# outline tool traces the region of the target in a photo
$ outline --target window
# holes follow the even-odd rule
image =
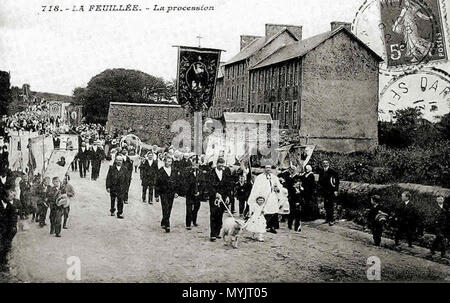
[[[272,82],[271,86],[273,90],[276,86],[276,68],[272,68]]]
[[[254,113],[255,107],[255,105],[252,105],[251,108],[251,112]]]
[[[264,106],[264,113],[267,113],[268,106],[266,103]]]
[[[237,86],[236,89],[236,100],[239,100],[239,86]]]
[[[287,125],[288,125],[289,111],[289,102],[285,102],[285,109],[284,124]]]
[[[232,90],[231,100],[234,100],[235,92],[235,88],[233,85]]]
[[[259,86],[258,91],[261,91],[263,86],[263,74],[260,70],[258,73],[259,73]]]
[[[297,113],[297,102],[294,102],[293,104],[292,117],[292,121],[293,119],[292,124],[295,128],[296,127],[298,123],[297,122],[298,118]]]
[[[277,113],[277,118],[279,121],[282,115],[282,104],[280,101],[277,105],[278,108]]]
[[[242,84],[241,87],[241,94],[242,102],[244,102],[244,84]]]
[[[260,113],[261,111],[261,106],[259,103],[257,106],[257,113]]]
[[[272,117],[273,120],[275,117],[274,109],[274,105],[272,102],[270,105],[270,113]]]
[[[295,62],[294,75],[294,85],[297,86],[298,84],[298,62]]]

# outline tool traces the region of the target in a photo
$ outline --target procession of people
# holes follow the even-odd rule
[[[281,169],[273,163],[263,164],[257,169],[250,167],[247,162],[226,163],[225,157],[208,158],[205,154],[197,154],[176,150],[173,146],[165,147],[152,146],[145,148],[126,143],[124,134],[115,133],[109,134],[103,126],[96,124],[82,124],[70,130],[79,137],[78,152],[70,166],[72,173],[79,173],[80,179],[88,178],[94,183],[99,179],[102,165],[112,161],[107,171],[105,186],[110,198],[109,215],[126,220],[126,209],[131,202],[129,193],[132,180],[137,178],[141,188],[140,196],[142,203],[153,205],[161,203],[161,228],[167,233],[171,233],[171,214],[175,199],[180,197],[185,200],[185,227],[187,231],[199,226],[198,213],[204,202],[209,207],[209,239],[213,242],[223,237],[221,231],[225,214],[243,223],[243,228],[252,234],[255,241],[263,242],[265,232],[277,234],[281,223],[287,222],[287,228],[293,232],[302,232],[302,221],[312,221],[321,217],[317,197],[322,197],[325,221],[332,227],[335,222],[335,210],[339,195],[340,176],[328,160],[322,161],[320,169],[314,172],[312,166],[295,167],[292,163],[287,169]],[[0,150],[0,246],[0,262],[3,269],[7,268],[7,255],[11,248],[11,244],[21,221],[30,219],[42,228],[48,225],[50,235],[61,238],[62,230],[69,228],[70,202],[76,192],[69,182],[70,176],[68,171],[62,181],[58,176],[34,175],[27,171],[11,172],[8,161],[7,135],[11,130],[24,131],[21,120],[3,119],[2,133],[6,135]],[[420,219],[409,201],[411,193],[403,192],[400,205],[393,214],[387,214],[380,206],[380,197],[376,195],[371,196],[371,207],[367,217],[374,239],[374,244],[380,246],[385,221],[390,217],[396,224],[395,243],[397,246],[403,237],[411,247]],[[437,201],[441,211],[436,218],[436,236],[430,252],[440,251],[445,257],[450,231],[450,210],[448,198],[440,197]],[[55,148],[59,147],[58,132],[52,134]],[[44,121],[45,129],[52,129],[55,122]]]

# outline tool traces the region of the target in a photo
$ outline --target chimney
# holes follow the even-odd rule
[[[286,28],[292,32],[298,40],[302,40],[302,26],[289,25],[283,24],[266,24],[265,27],[265,35],[266,39],[268,39],[279,32],[284,28]]]
[[[261,36],[247,35],[241,35],[240,38],[240,50],[241,50],[247,46],[255,40],[259,38],[261,38]]]
[[[335,21],[331,22],[331,31],[333,31],[342,26],[349,30],[350,32],[351,30],[351,23]]]

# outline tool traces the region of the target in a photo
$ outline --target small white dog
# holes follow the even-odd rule
[[[240,220],[237,220],[232,217],[227,217],[224,221],[220,233],[225,245],[232,245],[232,247],[237,248],[237,241],[238,237],[237,237],[242,228],[244,224],[244,222]]]

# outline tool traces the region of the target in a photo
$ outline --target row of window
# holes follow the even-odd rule
[[[223,84],[219,84],[221,85],[217,85],[216,90],[214,101],[214,105],[218,99],[223,99],[225,93],[226,100],[239,101],[244,102],[245,91],[245,87],[244,84],[230,87],[227,87],[226,92],[223,88]]]
[[[266,113],[271,114],[272,120],[279,120],[280,126],[285,127],[289,127],[289,124],[296,129],[299,125],[298,112],[297,102],[275,102],[268,104],[255,104],[251,106],[251,113]],[[215,118],[221,117],[224,112],[243,112],[245,111],[243,107],[219,108],[212,107],[209,111],[209,116]]]
[[[236,78],[244,75],[247,65],[246,61],[238,64],[234,64],[230,66],[225,66],[225,79],[227,80]]]
[[[291,124],[295,129],[298,125],[298,113],[297,102],[279,102],[275,103],[273,102],[269,104],[252,104],[250,113],[267,113],[271,114],[272,120],[280,120],[280,126],[285,126],[285,127],[289,126],[289,120],[291,120]],[[292,103],[292,108],[290,108]],[[284,104],[284,109],[282,108]]]
[[[267,68],[258,70],[251,73],[250,77],[251,89],[252,92],[261,91],[265,91],[276,88],[280,87],[293,86],[297,86],[299,81],[300,73],[300,63],[297,61],[291,61],[285,65],[279,66],[271,66]]]
[[[224,112],[245,112],[245,109],[242,107],[233,107],[229,108],[223,108],[225,109],[219,108],[210,108],[209,111],[209,116],[214,118],[218,118],[221,117]]]

